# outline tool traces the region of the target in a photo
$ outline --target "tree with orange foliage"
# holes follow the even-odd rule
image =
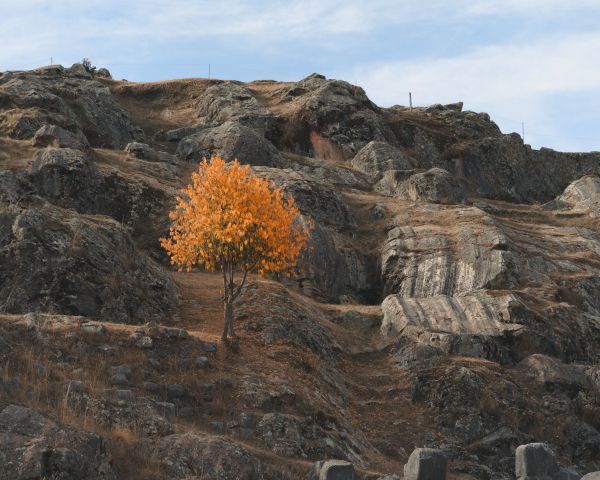
[[[224,324],[222,338],[225,343],[236,339],[233,324],[233,303],[241,292],[250,271],[261,274],[290,271],[296,264],[307,243],[310,223],[302,217],[292,198],[285,198],[280,188],[276,188],[269,180],[257,178],[250,170],[250,166],[241,166],[237,160],[229,164],[219,157],[214,157],[209,161],[203,160],[198,171],[192,174],[192,183],[182,191],[175,210],[170,213],[173,224],[168,238],[161,239],[161,244],[167,251],[173,263],[188,271],[195,266],[200,266],[212,271],[221,270],[223,277]],[[236,283],[235,275],[238,271],[242,272],[241,282]]]

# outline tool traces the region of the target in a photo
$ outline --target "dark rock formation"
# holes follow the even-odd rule
[[[0,103],[0,134],[22,139],[32,138],[36,131],[45,124],[52,124],[74,132],[81,131],[93,147],[104,147],[121,148],[134,138],[135,129],[131,124],[128,115],[113,99],[109,88],[98,81],[64,69],[54,68],[50,69],[24,72],[7,72],[0,76],[0,98],[6,99]]]
[[[111,466],[107,443],[100,437],[94,434],[57,424],[51,420],[28,408],[16,405],[3,406],[0,412],[0,456],[3,462],[2,478],[17,480],[28,480],[34,478],[44,478],[50,480],[70,479],[75,480],[116,480],[117,476]]]
[[[280,160],[278,151],[269,141],[249,127],[232,121],[228,121],[218,126],[201,129],[198,133],[185,137],[179,144],[177,150],[177,156],[182,160],[192,163],[198,162],[205,158],[209,159],[214,155],[220,156],[227,161],[239,160],[243,164],[271,166],[277,166]]]
[[[5,310],[11,312],[24,312],[40,310],[95,317],[117,322],[141,323],[153,318],[164,320],[170,317],[177,302],[176,290],[170,278],[157,266],[136,250],[127,231],[117,222],[106,217],[81,216],[72,211],[53,206],[33,197],[29,204],[0,203],[0,302]]]
[[[88,141],[82,133],[75,134],[54,125],[45,125],[35,132],[32,142],[35,147],[45,147],[68,148],[82,150],[89,148]]]

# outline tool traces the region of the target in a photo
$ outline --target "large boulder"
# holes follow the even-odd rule
[[[150,222],[159,231],[168,232],[167,210],[175,203],[177,191],[173,188],[139,175],[135,177],[126,176],[112,167],[99,166],[93,154],[76,150],[48,148],[38,153],[35,159],[30,163],[28,171],[30,178],[38,193],[54,204],[65,208],[74,209],[81,213],[108,215],[132,229],[135,237]],[[150,243],[158,245],[155,241]]]
[[[517,448],[515,452],[515,474],[518,480],[543,480],[550,479],[558,473],[559,469],[554,452],[550,448],[546,443],[532,443],[530,444],[522,445]]]
[[[39,152],[34,160],[30,163],[28,171],[34,185],[39,194],[64,207],[80,209],[93,204],[96,200],[94,194],[98,181],[98,172],[94,161],[90,154],[81,151],[68,148],[61,149],[55,148],[50,148]]]
[[[353,167],[365,173],[373,181],[378,180],[387,170],[405,170],[413,168],[413,160],[403,151],[385,142],[377,141],[371,141],[360,150],[354,157],[351,162]]]
[[[94,317],[110,321],[128,323],[143,323],[151,319],[163,321],[170,318],[177,303],[176,287],[167,273],[137,250],[125,228],[118,222],[107,217],[84,216],[49,204],[34,196],[28,205],[0,203],[0,303],[5,311],[16,313],[42,311]]]
[[[398,198],[414,201],[447,204],[452,204],[465,203],[466,199],[467,188],[463,182],[453,176],[445,170],[440,168],[433,168],[425,172],[414,174],[397,187],[395,194]]]
[[[417,448],[412,452],[404,469],[404,480],[446,480],[447,459],[444,453],[440,450],[428,448]]]
[[[326,79],[322,75],[314,74],[285,88],[280,93],[280,100],[284,106],[289,120],[285,127],[287,130],[282,139],[283,146],[294,149],[299,154],[314,154],[314,146],[311,140],[311,132],[317,134],[339,148],[341,157],[347,159],[354,157],[358,151],[371,141],[380,141],[395,142],[395,135],[391,128],[386,124],[382,111],[369,100],[362,88],[343,81]]]
[[[42,478],[50,480],[116,480],[117,476],[113,470],[107,443],[100,437],[95,434],[58,424],[29,408],[17,405],[3,406],[0,412],[0,459],[2,463],[1,478],[16,480],[27,480],[35,478]]]
[[[581,367],[575,365],[562,363],[560,360],[543,354],[534,354],[527,357],[520,362],[516,367],[533,375],[537,381],[549,387],[555,387],[569,391],[577,391],[591,387],[591,382]]]
[[[600,480],[600,471],[596,472],[592,472],[587,474],[583,477],[582,476],[581,480]]]
[[[552,201],[544,205],[544,208],[548,210],[569,210],[586,211],[591,217],[598,217],[600,214],[600,177],[593,175],[587,175],[568,185],[562,194]]]
[[[382,277],[384,282],[384,294],[397,293],[404,297],[429,297],[437,295],[457,295],[484,288],[510,288],[516,285],[519,275],[519,263],[517,254],[513,250],[501,224],[478,208],[468,207],[449,210],[443,212],[447,225],[441,225],[435,222],[412,226],[397,226],[389,230],[386,241],[382,247],[381,262]]]
[[[212,156],[217,155],[228,161],[238,160],[244,164],[270,166],[277,166],[280,162],[279,154],[276,148],[265,138],[254,130],[237,122],[228,121],[221,125],[202,129],[198,133],[185,137],[179,144],[177,148],[177,156],[182,160],[192,163],[198,162],[205,158],[209,160]]]
[[[207,88],[200,98],[197,107],[197,113],[201,124],[208,126],[214,126],[222,124],[228,121],[234,121],[251,128],[260,134],[272,138],[278,126],[281,122],[280,118],[275,115],[262,106],[250,90],[238,82],[221,82]]]
[[[260,480],[264,479],[260,461],[245,447],[224,437],[199,433],[185,433],[166,436],[155,442],[147,444],[148,457],[158,463],[162,471],[168,478],[175,479],[201,478],[208,480]]]
[[[79,150],[84,150],[90,147],[84,135],[81,132],[73,133],[55,125],[44,125],[38,130],[36,132],[32,140],[33,146],[40,147],[45,147],[68,148]]]

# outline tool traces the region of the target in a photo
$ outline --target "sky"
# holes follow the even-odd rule
[[[416,106],[463,101],[467,110],[487,112],[505,133],[525,131],[525,141],[536,149],[543,146],[563,151],[600,151],[600,0],[314,0],[292,1],[262,0],[0,0],[0,71],[30,69],[53,62],[69,66],[85,57],[98,67],[107,67],[117,80],[148,81],[208,76],[209,64],[212,78],[243,80],[270,79],[294,82],[314,72],[360,85],[377,105],[407,104],[409,90]]]

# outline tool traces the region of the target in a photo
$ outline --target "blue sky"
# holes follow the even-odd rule
[[[115,78],[142,81],[207,76],[209,62],[213,78],[246,80],[260,79],[297,80],[315,71],[361,85],[374,102],[383,106],[407,103],[410,90],[417,105],[464,100],[466,109],[488,112],[504,132],[521,131],[521,121],[525,124],[525,140],[535,148],[543,146],[566,151],[600,150],[600,0],[360,0],[251,1],[157,0],[17,0],[0,0],[0,70],[33,68],[53,61],[67,66],[87,56],[95,65],[108,67]]]

